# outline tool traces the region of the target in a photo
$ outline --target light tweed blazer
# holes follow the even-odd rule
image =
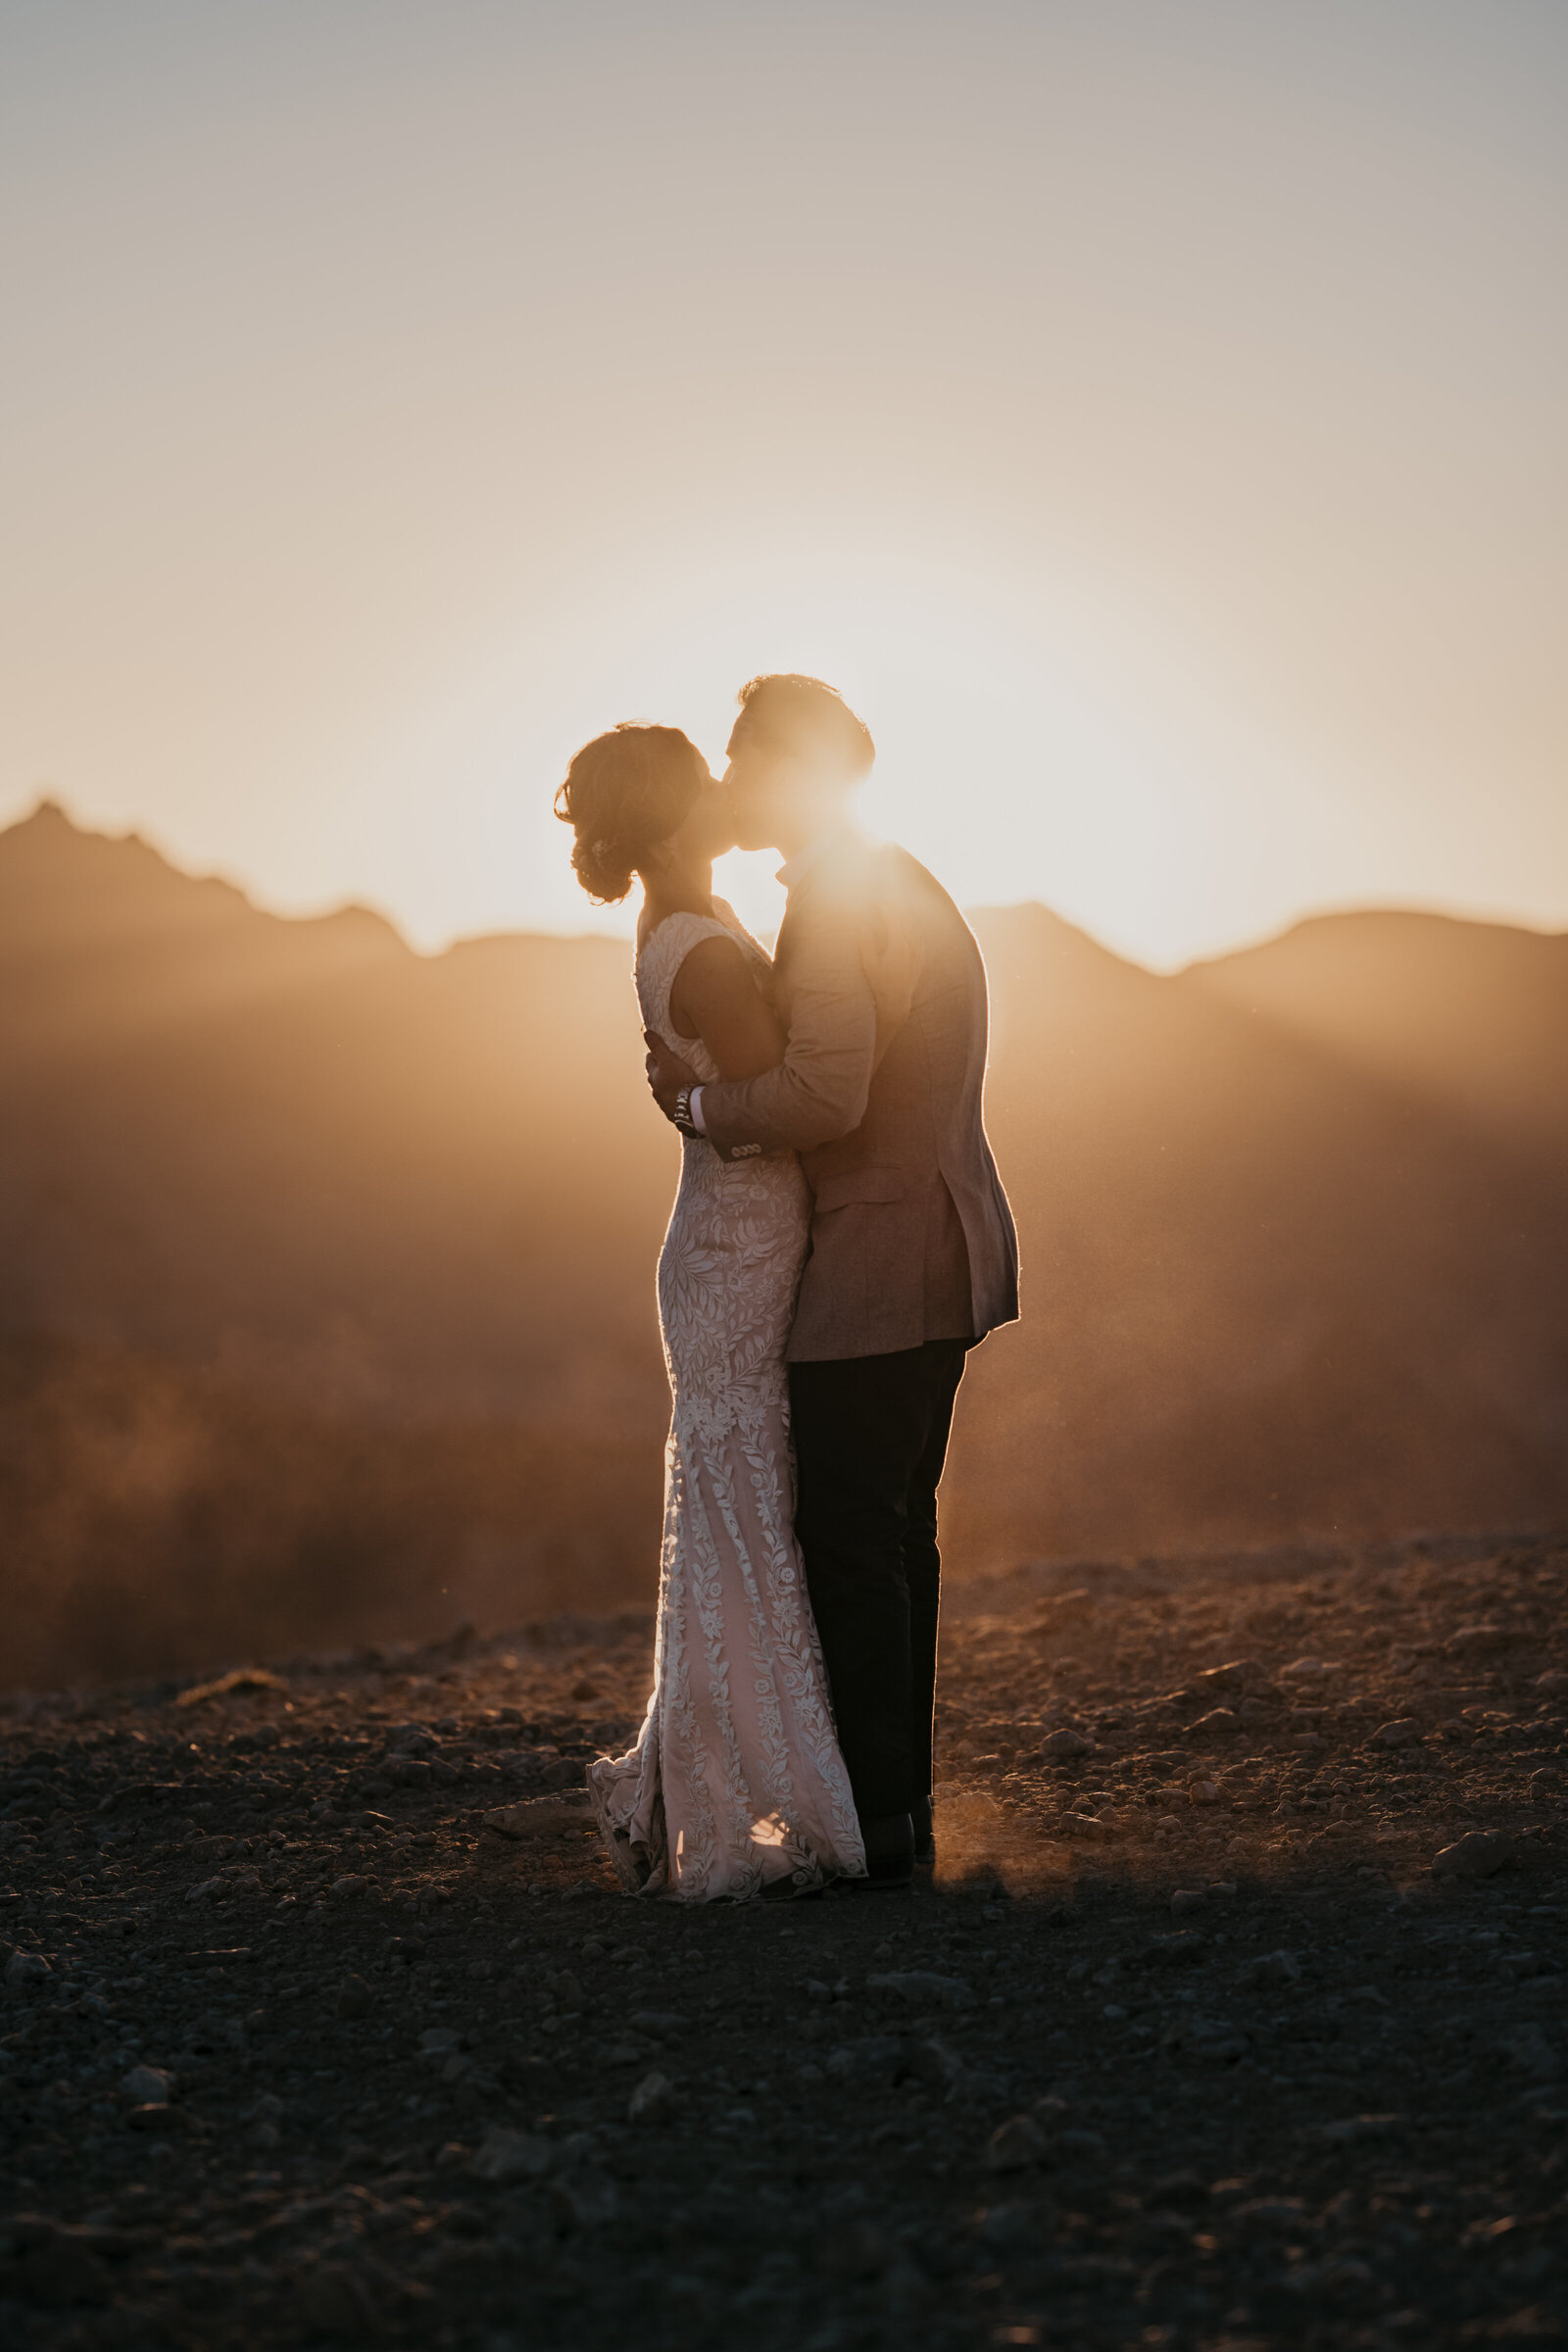
[[[855,1358],[906,1349],[934,1338],[975,1337],[1018,1315],[1016,1239],[1011,1214],[983,1127],[982,1095],[988,1037],[987,985],[979,946],[948,894],[909,854],[845,829],[797,861],[774,960],[774,989],[789,1039],[783,1063],[757,1078],[705,1086],[700,1109],[710,1143],[727,1160],[795,1149],[814,1195],[810,1244],[787,1352],[790,1361]]]

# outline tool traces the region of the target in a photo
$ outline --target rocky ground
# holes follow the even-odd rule
[[[12,1697],[1,1718],[0,2338],[18,2349],[374,2342],[477,2351],[1016,2345],[1213,2352],[1550,2342],[1568,2337],[1568,1875],[1564,1853],[1568,1547],[1452,1540],[1342,1560],[1295,1555],[1031,1572],[956,1594],[945,1641],[938,1875],[914,1894],[692,1911],[619,1896],[570,1795],[588,1754],[626,1739],[645,1695],[649,1624],[556,1621],[499,1641],[290,1664],[204,1691],[172,1686]]]

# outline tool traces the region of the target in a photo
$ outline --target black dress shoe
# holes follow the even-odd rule
[[[911,1886],[914,1874],[914,1829],[907,1812],[863,1821],[861,1827],[867,1866],[866,1877],[849,1882],[857,1892],[905,1890]]]

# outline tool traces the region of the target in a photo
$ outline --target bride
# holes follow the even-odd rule
[[[680,1183],[657,1270],[660,1317],[672,1398],[653,1696],[636,1746],[589,1766],[588,1785],[618,1874],[627,1887],[688,1901],[786,1895],[866,1871],[858,1821],[833,1725],[822,1659],[795,1539],[784,1351],[809,1229],[809,1189],[793,1152],[725,1163],[696,1132],[683,1134]],[[688,738],[675,728],[628,722],[590,742],[572,760],[556,810],[574,830],[572,866],[597,903],[620,901],[636,877],[644,888],[633,972],[645,1030],[678,1041],[685,1060],[707,1080],[755,1077],[782,1059],[785,1038],[768,1000],[769,958],[711,889],[711,860],[736,843],[724,793]]]

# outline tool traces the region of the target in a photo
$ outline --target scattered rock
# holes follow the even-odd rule
[[[48,1981],[52,1973],[47,1959],[40,1954],[14,1949],[5,1965],[4,1982],[7,1988],[14,1991],[24,1990],[34,1987]]]
[[[1491,1622],[1462,1626],[1449,1635],[1444,1644],[1445,1654],[1454,1658],[1483,1657],[1496,1654],[1516,1643],[1522,1637],[1511,1628]]]
[[[536,2180],[547,2177],[556,2159],[556,2145],[542,2135],[503,2127],[491,2128],[469,2161],[468,2169],[479,2179],[499,2186],[525,2180]]]
[[[609,2227],[618,2215],[618,2198],[614,2183],[607,2175],[588,2165],[579,2165],[558,2176],[552,2184],[551,2197],[559,2226],[564,2230],[589,2231]]]
[[[690,2021],[680,2013],[662,2010],[637,2010],[627,2021],[633,2033],[645,2035],[656,2040],[671,2040],[691,2032]],[[823,1996],[828,1998],[828,1988],[823,1986]]]
[[[597,2052],[598,2062],[602,2065],[612,2067],[629,2066],[643,2061],[651,2054],[652,2044],[648,2038],[639,2034],[628,2034],[613,2037],[601,2043]]]
[[[1295,1985],[1301,1981],[1303,1973],[1300,1961],[1293,1951],[1281,1948],[1266,1954],[1257,1956],[1245,1963],[1237,1981],[1245,1987]]]
[[[891,2088],[912,2069],[912,2056],[909,2043],[904,2035],[867,2035],[856,2041],[839,2044],[827,2053],[824,2063],[826,2078],[835,2084],[868,2088]]]
[[[168,2106],[173,2094],[174,2079],[170,2071],[145,2064],[137,2064],[128,2071],[122,2080],[121,2087],[126,2096],[139,2105]]]
[[[978,2218],[977,2234],[985,2245],[995,2251],[1005,2253],[1033,2247],[1042,2237],[1045,2218],[1037,2205],[1019,2199],[982,2211]]]
[[[342,1899],[356,1899],[364,1897],[368,1892],[370,1883],[365,1875],[357,1873],[346,1873],[333,1880],[330,1890],[333,1896]]]
[[[1175,1889],[1170,1896],[1170,1910],[1178,1915],[1196,1910],[1203,1904],[1205,1896],[1203,1891],[1196,1889]]]
[[[351,1975],[342,1982],[336,1997],[335,2014],[340,2021],[360,2020],[368,2014],[371,2006],[370,1988],[359,1975]]]
[[[176,1696],[173,1703],[178,1707],[189,1708],[212,1700],[245,1692],[271,1691],[287,1696],[289,1686],[283,1677],[268,1669],[257,1667],[246,1667],[234,1670],[217,1679],[189,1687]]]
[[[1441,1849],[1431,1865],[1432,1876],[1437,1879],[1475,1879],[1489,1877],[1515,1860],[1515,1845],[1511,1835],[1501,1831],[1479,1831],[1469,1833],[1449,1846]]]
[[[1209,1711],[1189,1726],[1189,1736],[1230,1736],[1238,1734],[1242,1728],[1242,1718],[1233,1708],[1219,1707]]]
[[[1284,2197],[1249,2200],[1231,2208],[1228,2218],[1231,2227],[1245,2235],[1300,2236],[1309,2229],[1304,2202],[1298,2198]]]
[[[1188,2167],[1157,2178],[1152,2184],[1151,2203],[1157,2208],[1169,2208],[1196,2212],[1207,2207],[1210,2200],[1209,2185]]]
[[[1203,1779],[1193,1782],[1188,1794],[1192,1804],[1201,1806],[1216,1805],[1221,1802],[1222,1793],[1218,1785],[1211,1780]]]
[[[1232,1690],[1266,1680],[1265,1670],[1257,1660],[1248,1657],[1222,1664],[1202,1671],[1195,1678],[1200,1690]]]
[[[676,2112],[677,2102],[674,2085],[667,2076],[657,2070],[649,2073],[635,2086],[628,2101],[627,2118],[632,2125],[658,2125],[670,2121]]]
[[[1207,1949],[1204,1937],[1194,1930],[1183,1930],[1166,1935],[1154,1936],[1145,1948],[1142,1957],[1146,1966],[1164,1968],[1187,1964],[1198,1959]]]
[[[1093,1742],[1081,1733],[1069,1727],[1060,1727],[1046,1736],[1040,1744],[1039,1754],[1054,1758],[1069,1758],[1090,1753]]]
[[[1383,1724],[1372,1736],[1373,1744],[1392,1749],[1405,1747],[1418,1743],[1422,1738],[1423,1726],[1416,1718],[1398,1718]]]
[[[1069,1810],[1062,1815],[1057,1825],[1058,1834],[1063,1837],[1089,1842],[1110,1842],[1121,1834],[1115,1824],[1099,1816],[1076,1810]]]
[[[969,2086],[971,2079],[969,2071],[960,2055],[934,2037],[917,2044],[910,2053],[909,2070],[915,2079],[950,2097],[957,2096]]]
[[[1040,2125],[1029,2115],[1016,2115],[996,2129],[986,2144],[984,2159],[987,2169],[997,2173],[1019,2171],[1044,2162],[1050,2151],[1050,2144]]]
[[[1400,2137],[1408,2128],[1408,2117],[1392,2114],[1364,2114],[1337,2120],[1314,2128],[1307,2135],[1320,2144],[1332,2147],[1341,2147],[1372,2141],[1385,2141]]]
[[[1227,2019],[1210,2017],[1193,2008],[1185,2008],[1166,2019],[1160,2037],[1161,2049],[1181,2048],[1192,2058],[1214,2064],[1230,2063],[1246,2055],[1250,2047],[1249,2039]]]
[[[595,1818],[587,1789],[583,1788],[579,1796],[560,1794],[537,1797],[487,1810],[482,1817],[483,1828],[515,1841],[558,1837],[561,1833],[591,1828]],[[568,1775],[580,1782],[582,1768],[568,1764],[564,1767]],[[552,1775],[562,1768],[552,1767]]]

